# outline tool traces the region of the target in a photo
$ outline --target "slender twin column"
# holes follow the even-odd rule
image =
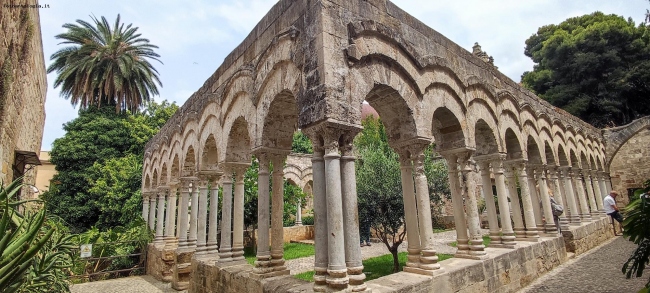
[[[526,170],[526,163],[522,162],[515,164],[515,167],[518,171],[522,202],[524,211],[523,214],[525,219],[526,235],[527,241],[538,241],[539,237],[537,226],[535,219],[535,215],[533,211],[533,203],[531,197],[531,191],[534,187],[534,184],[531,188],[528,184],[528,176]],[[536,205],[540,204],[537,201]]]
[[[268,274],[274,271],[271,265],[270,240],[269,236],[270,226],[270,221],[269,217],[270,213],[269,207],[270,203],[269,196],[270,177],[269,166],[269,156],[264,153],[255,154],[259,162],[258,181],[258,223],[257,246],[257,250],[255,266],[253,270],[253,273],[260,275]]]
[[[272,181],[272,195],[271,202],[272,206],[271,213],[271,249],[270,253],[271,257],[271,265],[276,272],[283,272],[279,274],[289,274],[289,272],[284,265],[285,261],[283,257],[283,247],[284,243],[283,224],[284,198],[284,174],[283,169],[286,158],[286,154],[271,154],[271,160],[273,164]]]
[[[148,221],[149,227],[152,231],[155,230],[156,212],[156,205],[157,195],[156,191],[151,191],[148,196],[149,200],[149,206]]]
[[[510,206],[508,202],[508,190],[505,183],[504,168],[504,163],[505,155],[501,153],[498,158],[492,161],[493,168],[499,208],[501,225],[502,229],[501,244],[505,247],[510,248],[514,248],[516,244],[515,241],[515,234],[513,230],[510,210]]]
[[[604,178],[606,186],[606,191],[607,189],[606,195],[610,194],[613,189],[612,188],[611,177],[609,173],[605,172],[604,173]]]
[[[189,221],[188,217],[189,203],[192,186],[196,179],[195,177],[182,177],[181,182],[182,186],[179,199],[180,205],[178,213],[178,237],[179,241],[178,248],[180,250],[189,248],[188,235]]]
[[[561,172],[560,179],[563,179],[566,201],[567,199],[568,211],[565,208],[565,212],[570,223],[570,225],[579,226],[581,222],[579,211],[577,207],[576,197],[573,192],[573,187],[571,175],[571,167],[560,167]]]
[[[469,175],[473,170],[470,164],[471,151],[467,151],[459,154],[460,169],[462,181],[462,191],[463,197],[467,199],[466,211],[469,234],[469,255],[474,259],[483,259],[487,258],[483,243],[482,235],[480,227],[480,220],[478,212],[478,207],[477,203],[475,182],[473,180],[469,180]]]
[[[215,173],[214,175],[208,177],[210,184],[210,200],[209,222],[208,237],[206,245],[207,247],[207,254],[211,256],[215,256],[218,252],[218,241],[217,237],[218,223],[219,192],[219,186],[217,178],[221,177],[222,174]]]
[[[315,292],[325,292],[329,289],[326,280],[328,275],[327,271],[328,261],[328,226],[327,217],[328,211],[327,207],[326,178],[324,159],[324,146],[318,143],[320,137],[313,132],[310,138],[313,143],[313,149],[312,168],[313,172],[314,224],[315,243],[314,284],[313,288]]]
[[[233,168],[235,175],[235,182],[233,206],[233,223],[232,248],[232,261],[240,261],[244,260],[244,245],[243,241],[244,225],[244,181],[245,173],[249,165],[248,163],[246,164],[239,164]]]
[[[297,205],[296,218],[294,226],[302,226],[302,199],[299,199]]]
[[[420,241],[419,228],[417,216],[417,206],[415,196],[412,161],[409,157],[408,152],[402,152],[400,155],[400,162],[401,178],[405,216],[405,222],[407,233],[407,252],[408,252],[405,271],[407,271],[411,268],[415,269],[419,268],[420,256]]]
[[[591,175],[592,183],[594,191],[594,195],[596,203],[597,211],[599,215],[600,216],[604,216],[603,209],[603,198],[601,190],[600,181],[597,171],[592,171]]]
[[[589,207],[585,193],[585,189],[583,180],[581,170],[580,170],[575,173],[574,180],[574,186],[579,201],[580,207],[580,216],[583,221],[591,221],[591,215],[589,211]]]
[[[485,201],[488,218],[490,240],[490,246],[494,246],[497,247],[501,245],[501,229],[499,228],[497,212],[493,194],[492,191],[492,183],[490,173],[490,162],[487,160],[479,160],[479,158],[475,157],[475,161],[476,159],[480,169],[482,188],[483,197]]]
[[[507,184],[508,194],[510,199],[512,211],[512,219],[514,223],[514,231],[516,240],[525,240],[526,236],[525,229],[522,216],[522,212],[519,198],[517,190],[516,180],[514,171],[512,165],[507,165],[504,169],[505,176],[507,180]]]
[[[177,202],[177,190],[178,188],[176,184],[170,184],[170,188],[168,192],[165,224],[165,228],[164,237],[167,249],[175,249],[178,242],[178,240],[175,235],[176,214]]]
[[[548,234],[557,234],[558,231],[554,221],[553,211],[551,206],[547,180],[545,167],[543,166],[537,169],[538,183],[540,190],[540,198],[542,206],[542,210],[544,217],[546,221],[545,225],[543,226],[544,230],[539,231],[544,231]],[[535,205],[539,205],[537,202]]]
[[[529,190],[530,194],[536,227],[537,231],[542,232],[545,230],[542,218],[543,218],[543,212],[540,207],[540,200],[541,196],[538,194],[536,186],[537,185],[535,178],[535,168],[529,164],[526,169],[527,173]],[[539,176],[537,179],[539,180]]]
[[[604,171],[600,171],[602,172],[599,172],[599,183],[601,194],[600,193],[601,201],[602,201],[606,195],[607,196],[609,193],[606,183],[606,174]],[[603,214],[604,212],[604,203],[603,205]]]
[[[164,216],[165,208],[165,197],[169,190],[169,188],[165,186],[161,186],[163,187],[158,187],[158,192],[157,196],[158,200],[157,206],[158,204],[157,219],[156,224],[155,243],[160,244],[164,244],[164,224],[165,220]]]
[[[559,179],[561,175],[559,169],[554,166],[549,167],[549,171],[551,183],[555,201],[564,208],[564,212],[559,218],[560,230],[564,231],[569,229],[569,222],[568,220],[569,210],[567,202],[565,199],[566,198],[564,189]]]
[[[188,246],[192,249],[196,249],[197,243],[197,228],[199,204],[199,192],[200,180],[196,177],[192,183],[191,193],[191,197],[189,205],[190,209],[189,234],[188,237]]]
[[[459,180],[458,159],[457,154],[445,154],[441,153],[445,158],[447,160],[449,169],[448,172],[453,207],[454,219],[457,235],[457,250],[456,257],[467,258],[471,258],[470,254],[469,239],[467,228],[466,217],[464,209],[464,205],[460,179]]]
[[[590,170],[587,170],[583,172],[587,193],[589,201],[590,211],[592,218],[598,218],[601,216],[598,212],[598,207],[597,207],[593,184]]]
[[[223,263],[233,261],[232,256],[232,246],[231,242],[232,230],[232,205],[233,201],[232,194],[233,196],[232,183],[232,169],[228,166],[226,166],[222,177],[223,195],[221,229],[221,242],[218,253],[219,257],[218,262]]]
[[[197,242],[196,255],[205,255],[207,252],[207,234],[206,227],[207,229],[208,203],[208,194],[209,190],[208,188],[209,180],[206,176],[202,175],[199,184],[199,194],[198,203],[196,207],[198,215],[197,226]]]
[[[143,203],[142,208],[142,217],[146,223],[149,223],[149,211],[150,207],[149,206],[149,202],[150,192],[142,190],[142,199]]]

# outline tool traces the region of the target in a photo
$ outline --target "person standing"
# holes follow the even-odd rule
[[[614,235],[617,236],[614,221],[615,219],[619,224],[622,235],[623,228],[622,227],[623,217],[620,213],[615,200],[618,195],[619,195],[617,191],[612,190],[609,195],[606,196],[603,201],[604,209],[605,213],[612,218],[612,223],[614,227]]]

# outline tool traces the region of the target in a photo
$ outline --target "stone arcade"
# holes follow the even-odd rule
[[[602,198],[611,188],[602,132],[542,100],[499,72],[478,45],[472,54],[385,0],[281,0],[146,146],[143,179],[143,216],[157,235],[149,250],[148,273],[173,283],[175,289],[189,288],[191,292],[368,292],[449,292],[514,291],[566,260],[567,251],[581,253],[612,236],[602,209]],[[409,256],[403,272],[366,282],[359,249],[355,164],[352,142],[361,129],[361,109],[364,99],[376,109],[386,127],[390,145],[400,156]],[[312,166],[315,225],[315,276],[313,285],[290,277],[284,264],[282,244],[283,170],[270,167],[283,165],[290,153],[293,133],[300,128],[313,142]],[[423,150],[433,142],[448,164],[458,248],[455,258],[441,263],[432,247],[433,234],[427,182],[423,169]],[[253,156],[259,161],[258,244],[257,259],[253,267],[245,263],[243,256],[243,218],[244,174]],[[467,179],[477,165],[484,191],[495,185],[499,209],[490,193],[486,198],[491,247],[483,247],[475,182]],[[559,237],[553,224],[541,220],[553,218],[548,196],[552,193],[566,209],[562,222],[564,237]],[[218,198],[214,194],[222,186],[221,223],[217,223]]]

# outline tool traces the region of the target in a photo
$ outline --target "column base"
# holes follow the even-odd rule
[[[327,276],[328,276],[327,269],[323,267],[315,267],[314,282],[313,288],[314,292],[327,292],[328,288],[326,280]]]
[[[493,248],[503,248],[512,249],[516,248],[517,245],[513,243],[513,244],[496,243],[492,243],[492,241],[488,246],[488,247]]]
[[[466,252],[456,252],[458,253],[454,254],[454,257],[458,258],[462,258],[476,260],[484,260],[489,258],[489,256],[487,254],[477,255]]]
[[[290,275],[290,271],[286,269],[285,270],[277,271],[273,271],[261,273],[254,272],[256,271],[254,270],[258,268],[254,268],[253,273],[249,274],[250,277],[257,280],[260,280],[268,278],[282,276],[286,275]]]
[[[328,274],[326,278],[326,282],[328,287],[328,291],[332,291],[336,292],[338,290],[343,290],[347,289],[349,282],[349,278],[347,275],[347,268],[339,270],[334,270],[328,269],[327,272]]]
[[[436,270],[429,270],[420,268],[406,267],[406,266],[402,268],[404,272],[412,273],[421,275],[430,276],[431,276],[445,272],[444,268],[434,269]]]

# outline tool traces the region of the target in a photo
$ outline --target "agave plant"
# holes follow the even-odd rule
[[[625,209],[627,216],[623,223],[624,229],[624,236],[627,237],[638,246],[623,266],[622,271],[629,279],[633,274],[637,277],[641,277],[646,266],[650,261],[650,197],[646,196],[638,197],[642,194],[650,194],[650,179],[644,183],[644,188],[636,191],[635,196],[636,200],[632,201]],[[646,284],[644,288],[639,291],[645,293],[650,292],[650,279]]]

